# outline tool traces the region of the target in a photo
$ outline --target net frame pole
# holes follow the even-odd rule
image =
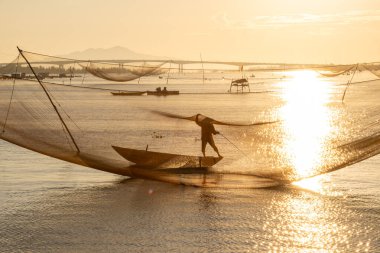
[[[205,77],[204,68],[203,62],[202,55],[200,52],[200,56],[202,68],[202,82],[204,86]]]
[[[344,103],[344,99],[347,91],[350,85],[351,84],[354,77],[358,69],[359,65],[359,63],[357,63],[353,74],[351,78],[347,84],[347,85],[345,89],[341,100],[342,102],[343,103]]]
[[[17,48],[20,54],[24,59],[28,65],[32,72],[35,77],[45,93],[54,109],[58,116],[60,120],[70,137],[74,145],[77,150],[77,153],[80,153],[80,150],[74,138],[69,129],[58,110],[49,94],[47,90],[38,77],[30,63],[24,55],[22,50],[18,47]]]

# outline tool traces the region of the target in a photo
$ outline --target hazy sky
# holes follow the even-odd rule
[[[0,61],[12,59],[17,54],[16,45],[26,50],[56,55],[89,48],[104,48],[116,46],[123,46],[140,53],[188,59],[198,59],[201,52],[204,59],[213,60],[243,60],[273,62],[299,62],[338,63],[380,61],[380,0],[211,0],[64,0],[0,0],[1,16]]]

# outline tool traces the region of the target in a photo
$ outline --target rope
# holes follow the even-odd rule
[[[221,133],[219,131],[219,134],[223,137],[231,144],[239,151],[247,158],[249,159],[249,157],[240,149],[231,141]]]
[[[62,110],[64,113],[70,120],[79,130],[83,132],[83,131],[75,122],[70,116],[64,109],[58,101],[54,96],[48,89],[47,87],[47,90],[49,94],[57,104]]]
[[[74,145],[77,150],[77,153],[80,153],[80,150],[75,140],[67,126],[61,115],[56,107],[44,85],[42,83],[35,72],[27,58],[23,55],[23,51],[22,50],[18,48],[20,54],[24,59],[28,65],[30,69],[40,85],[43,90],[48,98],[53,108],[57,114],[60,120],[64,126],[72,141]]]
[[[344,99],[347,91],[355,75],[355,74],[357,71],[359,64],[357,64],[354,72],[351,78],[347,84],[347,85],[342,97],[342,104],[344,101]]]
[[[0,134],[4,134],[5,130],[5,129],[9,115],[10,110],[12,101],[13,99],[14,92],[16,79],[15,77],[13,80],[13,83],[11,95],[7,111],[5,120],[3,126],[2,133]],[[15,72],[16,74],[18,73],[18,69],[19,63],[20,53],[17,58],[16,68]]]

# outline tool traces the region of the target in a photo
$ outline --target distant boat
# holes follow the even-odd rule
[[[148,151],[144,150],[138,150],[127,148],[112,146],[116,152],[127,160],[134,163],[139,166],[153,168],[163,169],[184,168],[205,168],[210,167],[214,165],[219,162],[223,158],[208,156],[204,157],[200,156],[192,156],[176,154],[165,153]]]
[[[171,91],[167,91],[161,90],[163,91],[147,91],[147,95],[163,96],[172,95],[179,95],[179,91],[174,91],[176,90]]]
[[[112,95],[121,96],[138,96],[142,95],[146,93],[145,91],[140,91],[142,92],[138,91],[134,92],[124,91],[120,91],[118,92],[111,92]]]

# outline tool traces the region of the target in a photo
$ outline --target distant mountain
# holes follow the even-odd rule
[[[61,55],[61,57],[68,58],[84,60],[118,60],[123,59],[121,60],[129,59],[133,60],[137,59],[152,60],[161,59],[165,59],[165,57],[154,56],[150,55],[142,54],[135,52],[127,48],[119,46],[117,46],[110,48],[93,48],[87,49],[83,51],[76,51],[65,55]]]

